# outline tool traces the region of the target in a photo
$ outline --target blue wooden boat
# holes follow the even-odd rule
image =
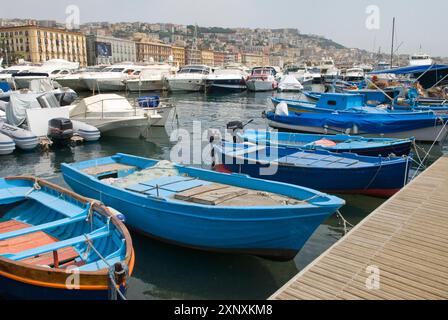
[[[126,276],[132,273],[134,262],[134,256],[131,238],[123,223],[119,220],[115,212],[96,201],[82,197],[70,191],[61,188],[51,183],[32,177],[10,177],[0,180],[0,296],[15,299],[77,299],[108,299],[121,296],[117,289],[124,295],[126,288]]]
[[[270,111],[264,114],[267,120],[269,126],[276,129],[297,132],[304,132],[320,134],[336,134],[343,133],[353,135],[360,135],[366,137],[382,137],[402,139],[413,137],[418,141],[437,142],[441,143],[446,140],[448,133],[448,116],[429,113],[389,114],[354,113],[341,113],[337,112],[329,113],[290,113],[286,115],[280,115]]]
[[[414,139],[369,138],[341,134],[335,135],[302,134],[298,133],[275,132],[260,130],[246,130],[242,133],[236,133],[240,141],[250,142],[258,144],[272,145],[309,150],[324,150],[339,153],[354,153],[367,156],[382,156],[386,157],[392,154],[398,156],[409,155]]]
[[[256,145],[252,144],[235,144],[223,141],[222,145],[215,146],[215,152],[221,161],[220,166],[232,172],[247,174],[253,177],[300,185],[325,192],[361,194],[382,197],[387,197],[391,196],[401,189],[407,182],[410,165],[409,158],[396,157],[392,158],[372,157],[361,156],[347,153],[339,154],[323,151],[298,150],[294,148]],[[270,174],[263,174],[269,169]]]
[[[339,198],[301,187],[251,178],[244,175],[219,173],[214,171],[174,164],[168,161],[161,161],[123,154],[116,154],[115,156],[62,165],[63,178],[75,191],[92,198],[98,199],[124,213],[128,226],[151,237],[174,244],[197,249],[253,255],[276,260],[288,260],[293,258],[320,224],[343,205],[344,201]]]

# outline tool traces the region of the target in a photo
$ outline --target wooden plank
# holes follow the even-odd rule
[[[275,293],[270,299],[298,299],[316,297],[323,299],[429,299],[448,299],[448,227],[448,215],[446,210],[448,203],[448,157],[442,157],[393,197],[378,208],[341,239]],[[368,276],[365,269],[369,266],[378,266],[380,273],[380,290],[367,290],[365,283]],[[293,289],[294,295],[288,295]]]

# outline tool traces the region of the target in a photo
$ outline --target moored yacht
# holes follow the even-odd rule
[[[335,65],[334,60],[331,58],[323,58],[321,64],[320,68],[323,81],[326,82],[332,82],[339,77],[339,70]]]
[[[32,66],[27,64],[22,64],[24,65],[17,65],[6,68],[5,69],[0,71],[0,82],[4,82],[8,84],[11,88],[15,88],[15,84],[13,76],[16,74],[29,72],[30,68],[32,68]]]
[[[363,81],[365,77],[365,73],[363,69],[359,67],[352,67],[354,68],[347,69],[343,77],[343,80],[349,82],[359,82]]]
[[[247,89],[246,83],[246,79],[248,75],[245,70],[241,65],[234,64],[230,64],[221,69],[217,70],[213,73],[208,75],[206,81],[206,88],[208,92],[239,92],[243,91]]]
[[[70,62],[66,60],[60,59],[54,59],[45,61],[42,65],[35,67],[29,69],[27,73],[23,72],[13,75],[14,81],[16,85],[17,89],[21,89],[29,87],[31,81],[36,79],[49,78],[53,80],[58,78],[69,74],[79,68],[79,62]]]
[[[410,55],[409,65],[412,66],[424,66],[428,65],[428,66],[433,64],[433,60],[431,58],[428,54],[415,54],[411,56]]]
[[[277,70],[273,67],[268,66],[266,67],[257,67],[253,68],[251,74],[246,82],[248,90],[256,92],[261,91],[272,91],[277,89],[278,85],[277,78],[276,79],[277,74]]]
[[[88,89],[95,92],[118,91],[124,91],[126,88],[124,81],[128,79],[132,76],[138,76],[141,72],[144,66],[131,63],[123,63],[110,66],[105,68],[99,72],[90,73],[82,76],[81,78],[84,82]]]
[[[289,67],[286,71],[287,74],[290,75],[294,76],[302,85],[308,85],[312,84],[314,79],[313,74],[309,69],[307,66],[303,65],[304,66],[293,66]]]
[[[169,64],[155,64],[149,65],[144,68],[139,75],[131,76],[127,79],[124,82],[128,90],[133,92],[148,91],[160,91],[166,89],[166,77],[175,73],[177,68]]]
[[[204,90],[207,76],[213,72],[212,68],[208,66],[204,65],[188,65],[181,68],[175,75],[171,75],[167,77],[168,85],[170,91],[188,91],[195,92]]]

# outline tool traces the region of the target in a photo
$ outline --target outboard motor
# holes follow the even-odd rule
[[[48,137],[55,145],[64,147],[70,145],[72,136],[73,138],[73,129],[73,125],[70,119],[64,118],[54,118],[49,121],[48,126]]]

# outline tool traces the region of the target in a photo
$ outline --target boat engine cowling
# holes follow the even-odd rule
[[[55,144],[61,146],[68,146],[70,143],[74,133],[73,128],[73,124],[70,119],[64,118],[55,118],[50,120],[49,119],[48,127],[48,131],[47,135],[50,140]]]

